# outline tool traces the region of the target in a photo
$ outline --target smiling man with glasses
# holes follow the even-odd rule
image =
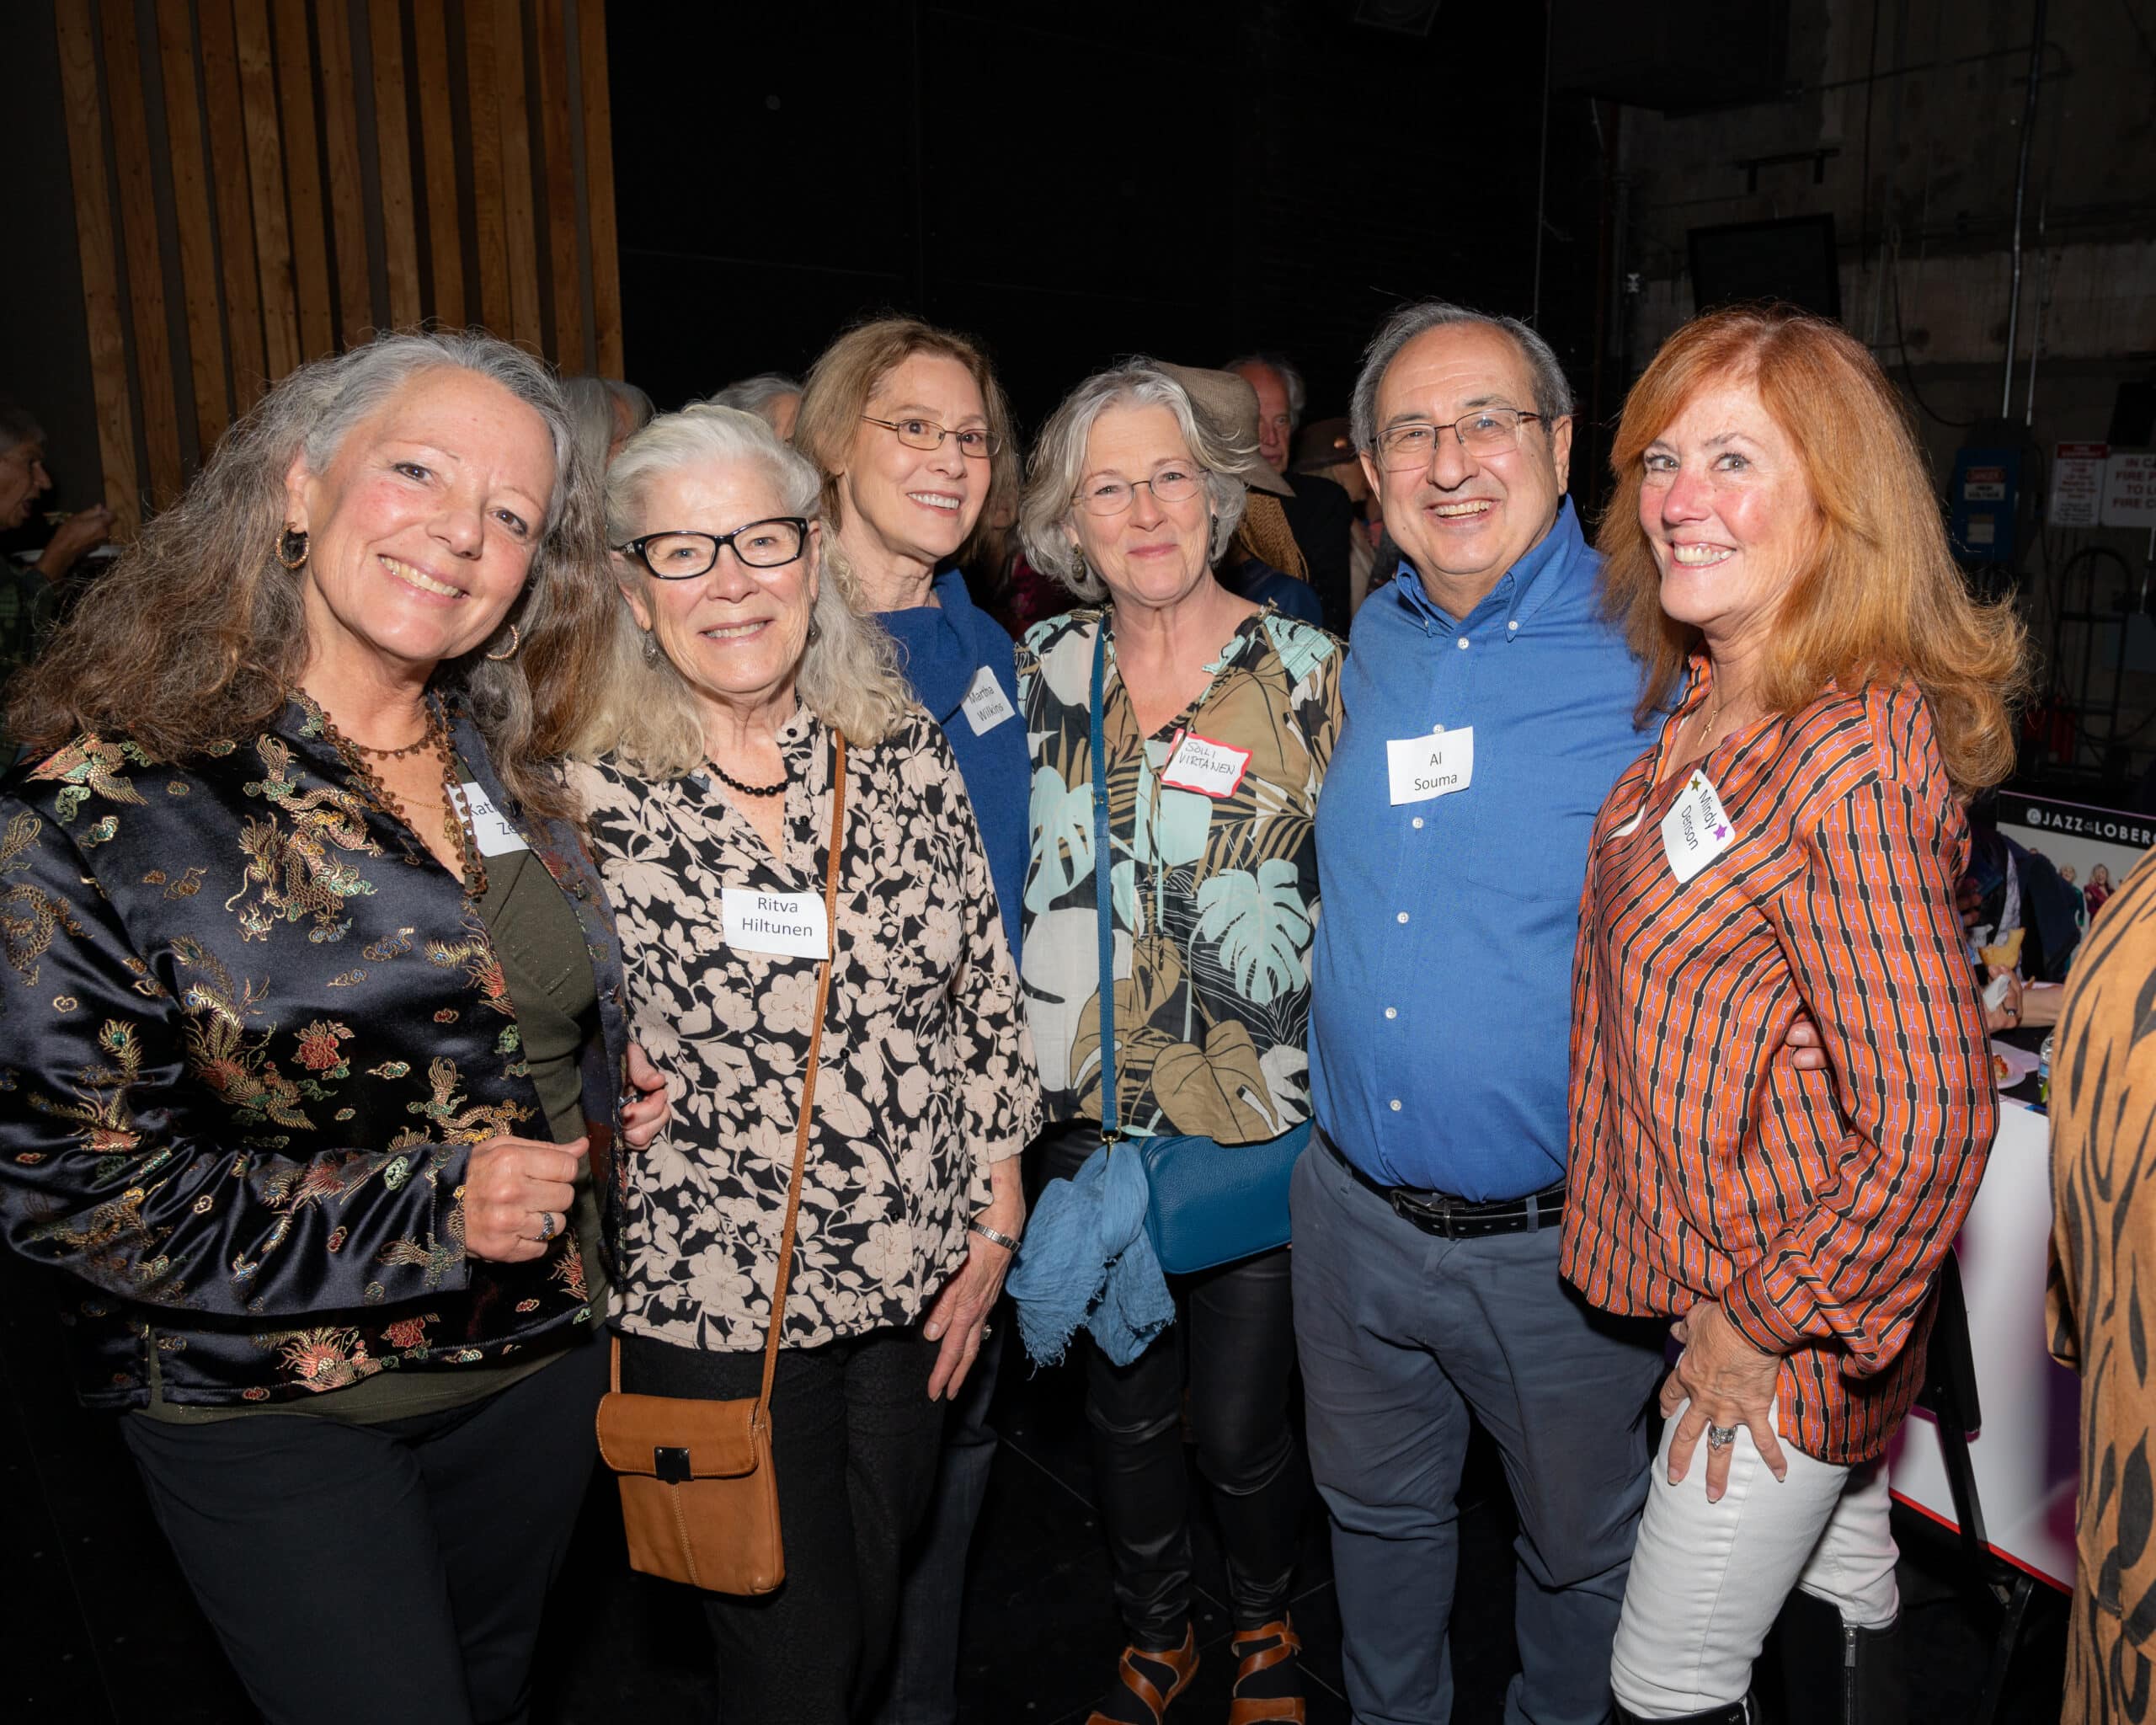
[[[1314,946],[1311,1069],[1319,1135],[1294,1180],[1294,1303],[1313,1469],[1330,1511],[1348,1696],[1358,1720],[1444,1721],[1453,1686],[1446,1638],[1458,1546],[1456,1496],[1471,1416],[1497,1440],[1519,1512],[1516,1631],[1524,1669],[1513,1681],[1503,1715],[1513,1725],[1598,1725],[1609,1717],[1609,1658],[1646,1484],[1645,1410],[1662,1359],[1659,1326],[1620,1325],[1588,1311],[1556,1272],[1566,1197],[1570,975],[1588,834],[1604,794],[1642,745],[1632,719],[1641,676],[1622,635],[1601,616],[1598,564],[1565,494],[1572,433],[1571,393],[1554,353],[1525,325],[1432,302],[1400,312],[1373,342],[1353,398],[1353,436],[1402,562],[1357,613],[1342,692],[1348,718],[1318,811],[1323,915]]]

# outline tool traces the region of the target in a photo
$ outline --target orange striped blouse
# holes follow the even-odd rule
[[[1666,856],[1660,825],[1694,773],[1655,782],[1683,721],[1707,695],[1710,672],[1699,656],[1687,699],[1652,750],[1622,775],[1598,816],[1582,899],[1573,986],[1571,1162],[1561,1272],[1596,1306],[1628,1315],[1676,1315],[1711,1297],[1754,1346],[1785,1355],[1778,1381],[1779,1426],[1785,1442],[1830,1463],[1855,1463],[1883,1450],[1919,1388],[1935,1270],[1975,1194],[1998,1118],[1981,1002],[1955,904],[1969,837],[1921,695],[1912,685],[1825,696],[1794,717],[1769,718],[1723,742],[1697,766],[1716,789],[1734,835],[1721,854],[1681,886]],[[1806,1074],[1777,1055],[1800,1012],[1818,1025],[1830,1070]]]

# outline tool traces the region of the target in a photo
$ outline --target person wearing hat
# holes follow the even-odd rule
[[[1353,441],[1350,419],[1342,417],[1321,420],[1302,428],[1296,439],[1295,457],[1289,472],[1307,490],[1314,479],[1341,487],[1354,511],[1348,537],[1348,614],[1350,619],[1368,595],[1374,569],[1397,567],[1398,554],[1396,547],[1389,560],[1380,557],[1385,533],[1381,509],[1364,472]]]
[[[1306,482],[1299,475],[1294,489],[1283,496],[1282,506],[1289,527],[1305,556],[1310,581],[1319,595],[1326,628],[1345,638],[1351,614],[1348,542],[1356,519],[1356,505],[1336,478],[1314,474]],[[1291,471],[1290,451],[1303,419],[1308,393],[1299,368],[1277,352],[1245,354],[1220,368],[1244,378],[1256,391],[1260,404],[1260,455],[1274,471],[1285,474]]]
[[[1161,369],[1182,384],[1197,411],[1219,433],[1223,449],[1242,451],[1228,477],[1241,481],[1246,491],[1244,515],[1214,570],[1216,578],[1229,592],[1317,626],[1324,623],[1322,602],[1309,581],[1308,565],[1285,517],[1282,500],[1295,495],[1290,483],[1262,457],[1260,400],[1249,382],[1232,373],[1162,363]]]
[[[1305,1077],[1309,949],[1319,913],[1314,834],[1318,793],[1341,722],[1341,644],[1326,632],[1231,591],[1214,575],[1253,499],[1242,478],[1257,465],[1246,385],[1137,360],[1082,382],[1043,428],[1019,521],[1028,558],[1086,602],[1027,631],[1018,651],[1019,704],[1032,750],[1033,845],[1024,884],[1022,982],[1050,1124],[1040,1144],[1040,1173],[1082,1178],[1041,1199],[1043,1223],[1101,1184],[1102,1133],[1199,1139],[1199,1155],[1283,1164],[1310,1119]],[[1296,1638],[1287,1612],[1308,1480],[1289,1409],[1294,1351],[1289,1252],[1283,1245],[1166,1282],[1174,1321],[1145,1333],[1082,1337],[1088,1425],[1126,1648],[1089,1725],[1154,1725],[1196,1672],[1191,1492],[1183,1452],[1184,1407],[1226,1557],[1236,1721],[1290,1725],[1305,1718]],[[1076,1247],[1030,1231],[1011,1284],[1030,1348],[1053,1358],[1070,1327],[1036,1348],[1037,1317],[1070,1305],[1047,1265],[1086,1271]],[[1105,758],[1106,844],[1096,836],[1094,728]],[[1100,1052],[1106,1016],[1113,1076],[1104,1087]],[[1097,1252],[1077,1303],[1108,1274]],[[1277,1196],[1279,1239],[1288,1225],[1284,1178]],[[1245,404],[1225,412],[1216,378]]]

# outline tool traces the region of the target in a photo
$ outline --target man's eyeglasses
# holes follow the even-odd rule
[[[715,566],[721,549],[731,544],[737,559],[748,569],[760,571],[781,568],[798,559],[803,552],[809,523],[804,518],[787,517],[757,521],[723,536],[688,530],[670,530],[642,536],[614,548],[638,560],[655,578],[670,580],[694,579],[707,573]]]
[[[1452,430],[1465,450],[1478,458],[1499,457],[1516,449],[1520,424],[1544,418],[1540,414],[1505,407],[1489,407],[1444,425],[1413,421],[1392,425],[1380,434],[1378,441],[1382,467],[1390,471],[1419,468],[1428,464],[1437,452],[1442,434]]]
[[[1001,439],[984,429],[953,431],[932,421],[917,417],[892,422],[862,414],[863,421],[893,431],[904,445],[921,451],[938,450],[947,438],[955,438],[962,455],[971,459],[987,460],[997,454],[1001,447]]]
[[[1150,479],[1131,482],[1104,476],[1082,485],[1075,500],[1086,512],[1097,516],[1111,516],[1121,514],[1132,508],[1138,487],[1150,488],[1156,502],[1177,502],[1187,500],[1197,494],[1203,480],[1201,473],[1171,467],[1154,475]]]

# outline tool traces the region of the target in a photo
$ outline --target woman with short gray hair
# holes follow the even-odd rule
[[[162,1527],[258,1709],[274,1722],[522,1719],[542,1605],[590,1477],[607,1293],[600,1245],[610,1188],[587,1162],[649,1144],[666,1112],[658,1079],[628,1039],[619,951],[558,763],[578,685],[606,645],[597,499],[552,375],[530,355],[484,336],[391,334],[283,378],[228,432],[188,492],[152,521],[24,677],[10,717],[38,751],[0,798],[15,924],[0,974],[0,1058],[15,1095],[0,1117],[0,1226],[15,1250],[70,1274],[80,1394],[117,1411]],[[387,1611],[395,1626],[360,1682],[324,1681],[323,1656],[374,1636]]]
[[[1020,1152],[1039,1124],[1038,1083],[979,830],[943,731],[910,697],[883,631],[851,611],[825,568],[818,471],[751,414],[707,406],[659,419],[626,445],[608,475],[609,535],[622,595],[614,649],[577,743],[591,841],[622,929],[634,1025],[654,1042],[679,1087],[677,1125],[654,1155],[629,1162],[618,1319],[622,1387],[643,1395],[720,1402],[758,1395],[770,1325],[780,1325],[770,1425],[787,1578],[772,1596],[702,1595],[730,1725],[851,1719],[883,1667],[898,1605],[902,1551],[930,1503],[944,1419],[931,1386],[958,1387],[977,1357],[993,1295],[953,1321],[939,1295],[963,1268],[990,1199],[992,1167]],[[798,1181],[798,1243],[774,1299],[794,1180],[792,1128],[805,1114],[809,1129]],[[829,960],[829,1007],[817,1023],[818,972]]]
[[[1033,748],[1034,844],[1024,891],[1024,985],[1050,1120],[1040,1172],[1086,1184],[1107,1132],[1132,1138],[1190,1136],[1207,1157],[1278,1166],[1270,1246],[1167,1281],[1182,1322],[1132,1347],[1085,1337],[1087,1413],[1126,1647],[1094,1720],[1153,1725],[1195,1672],[1191,1521],[1182,1437],[1184,1401],[1227,1554],[1237,1721],[1299,1721],[1303,1696],[1288,1603],[1306,1480],[1288,1412],[1294,1354],[1284,1172],[1309,1131],[1307,955],[1318,911],[1314,807],[1340,723],[1341,643],[1322,630],[1229,594],[1211,572],[1241,518],[1253,445],[1225,443],[1175,377],[1138,360],[1081,383],[1042,431],[1020,519],[1029,558],[1094,605],[1033,628],[1019,649],[1020,699]],[[1065,1290],[1045,1279],[1030,1235],[1013,1284],[1030,1343]],[[1105,784],[1107,855],[1097,838],[1096,784]]]

